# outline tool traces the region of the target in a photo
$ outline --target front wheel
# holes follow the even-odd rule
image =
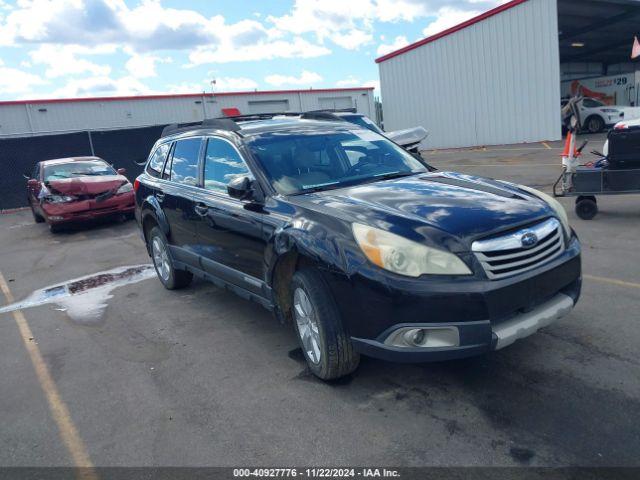
[[[37,213],[36,212],[32,204],[31,206],[31,210],[35,223],[43,223],[45,220],[42,216]]]
[[[328,380],[340,378],[352,372],[359,366],[359,354],[355,352],[348,333],[344,327],[338,308],[324,280],[318,271],[311,269],[304,269],[295,273],[292,282],[292,303],[295,328],[307,363],[312,373],[323,380]]]
[[[150,250],[157,275],[164,287],[170,290],[183,288],[187,286],[191,283],[193,276],[191,273],[184,270],[179,270],[174,268],[173,263],[168,250],[168,245],[164,236],[158,227],[151,228],[149,238]]]

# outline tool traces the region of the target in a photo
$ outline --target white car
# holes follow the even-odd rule
[[[580,115],[584,129],[590,133],[597,133],[601,131],[606,127],[610,127],[623,120],[630,120],[640,118],[640,107],[633,107],[613,105],[614,106],[607,105],[595,99],[586,97],[579,101]]]

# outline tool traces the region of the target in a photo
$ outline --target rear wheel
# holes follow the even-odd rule
[[[588,117],[586,124],[587,130],[591,133],[598,133],[603,130],[603,129],[605,125],[604,121],[598,116],[593,116],[589,118]]]
[[[576,199],[575,211],[578,217],[584,220],[590,220],[594,218],[598,212],[597,202],[595,196],[581,196]]]
[[[307,268],[295,273],[292,282],[292,304],[295,329],[307,363],[312,373],[323,380],[329,380],[339,378],[353,372],[359,364],[359,354],[354,351],[349,335],[342,322],[338,308],[324,280],[316,270]]]
[[[183,288],[187,286],[191,283],[193,276],[190,272],[174,268],[172,260],[170,256],[167,242],[164,236],[158,227],[153,227],[150,232],[149,239],[150,250],[157,275],[164,287],[170,290]]]

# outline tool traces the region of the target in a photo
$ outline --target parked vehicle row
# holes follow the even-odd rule
[[[377,132],[345,122],[283,117],[214,120],[198,126],[169,127],[152,150],[143,173],[134,182],[137,221],[160,280],[167,289],[185,288],[195,274],[255,301],[274,312],[283,321],[293,324],[310,370],[324,380],[347,375],[357,367],[360,354],[404,362],[443,360],[466,357],[502,348],[569,313],[579,299],[581,287],[580,244],[561,205],[551,197],[530,188],[490,179],[437,171]]]

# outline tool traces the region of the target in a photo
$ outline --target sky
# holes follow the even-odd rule
[[[0,100],[157,94],[372,86],[379,88],[377,57],[452,26],[506,1],[500,0],[224,0],[0,0]]]

